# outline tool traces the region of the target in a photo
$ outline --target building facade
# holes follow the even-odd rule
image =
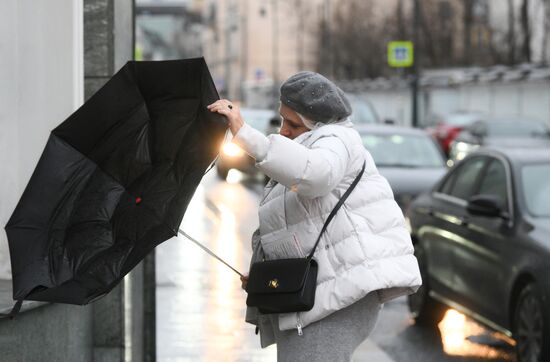
[[[269,95],[281,82],[296,71],[315,67],[316,45],[316,33],[320,21],[326,14],[329,1],[319,0],[266,0],[262,1],[244,0],[216,0],[203,1],[203,16],[206,28],[203,34],[203,50],[216,84],[222,95],[232,99],[239,99],[249,105],[264,106],[272,106],[269,102],[265,103],[265,97],[253,97],[259,94]]]
[[[0,128],[0,200],[0,221],[3,227],[10,217],[39,158],[51,130],[82,104],[84,97],[83,18],[83,1],[60,1],[52,3],[37,3],[30,1],[10,0],[3,2],[3,9],[0,13],[0,46],[2,53],[0,60]],[[6,235],[2,230],[0,234],[0,278],[11,278],[11,273]]]
[[[15,208],[36,165],[52,129],[71,114],[133,56],[133,0],[60,0],[44,2],[29,0],[5,0],[0,15],[0,84],[0,188],[0,220],[4,227]],[[116,287],[106,296],[86,306],[29,302],[24,303],[20,313],[14,320],[0,319],[0,348],[2,361],[142,361],[155,359],[154,340],[154,324],[144,316],[152,298],[143,287],[147,276],[141,263]],[[2,230],[0,234],[0,313],[7,313],[13,305],[12,295],[10,261],[6,233]]]

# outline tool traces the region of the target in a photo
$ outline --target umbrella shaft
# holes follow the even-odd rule
[[[209,254],[227,266],[240,276],[243,277],[245,276],[242,274],[222,259],[219,257],[209,249],[180,229],[177,231],[196,244]]]

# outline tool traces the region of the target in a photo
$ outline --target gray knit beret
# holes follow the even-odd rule
[[[280,90],[281,95],[280,99],[282,103],[312,121],[326,123],[336,122],[345,118],[351,114],[352,110],[351,106],[343,91],[332,82],[323,76],[317,73],[308,71],[303,71],[292,76],[283,83]]]

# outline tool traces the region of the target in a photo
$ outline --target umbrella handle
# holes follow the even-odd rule
[[[243,277],[245,276],[242,274],[222,259],[214,253],[209,249],[193,238],[186,233],[181,229],[177,231],[196,244],[209,254],[224,264],[240,276]]]

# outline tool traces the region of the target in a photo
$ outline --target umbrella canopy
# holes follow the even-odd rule
[[[223,117],[207,110],[206,106],[219,99],[204,58],[182,60],[146,62],[129,62],[80,108],[52,132],[36,168],[6,228],[9,245],[13,278],[13,297],[17,300],[30,300],[77,304],[85,304],[108,292],[157,245],[176,235],[186,209],[205,171],[217,155],[227,127]]]

